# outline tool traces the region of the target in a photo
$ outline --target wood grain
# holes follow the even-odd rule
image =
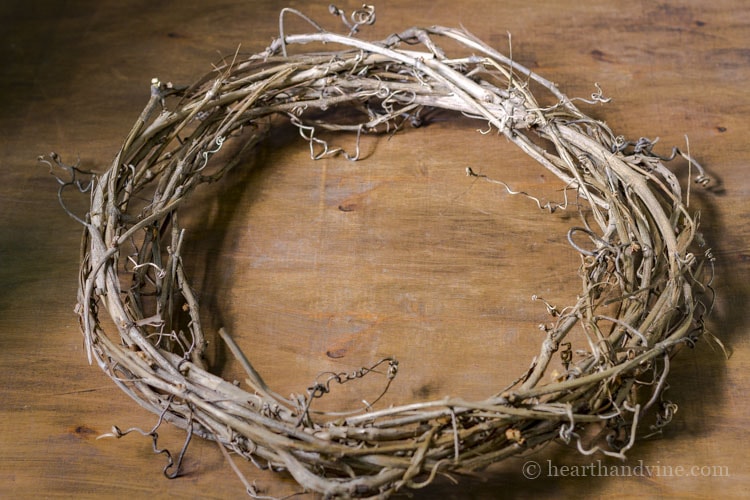
[[[350,371],[391,353],[401,360],[401,371],[386,403],[459,394],[477,398],[499,389],[527,367],[542,338],[536,325],[547,320],[543,304],[529,300],[534,293],[562,307],[575,299],[577,258],[564,240],[575,213],[543,214],[526,198],[509,196],[502,188],[464,176],[467,165],[544,199],[561,199],[560,184],[500,137],[475,133],[482,124],[442,114],[422,128],[365,140],[366,159],[355,164],[339,158],[313,162],[293,129],[280,129],[222,183],[197,193],[182,222],[188,227],[190,272],[211,332],[225,325],[265,377],[281,394],[302,390],[323,370]],[[106,498],[133,496],[225,498],[242,494],[242,487],[213,443],[194,441],[187,452],[184,476],[170,482],[161,475],[164,457],[152,454],[150,440],[133,434],[118,441],[96,438],[113,426],[151,428],[156,420],[121,393],[97,368],[88,366],[73,313],[80,228],[57,205],[54,180],[34,158],[52,150],[91,169],[104,169],[145,103],[151,77],[185,84],[204,72],[220,54],[261,51],[275,34],[278,9],[296,6],[333,29],[338,27],[324,4],[260,2],[49,2],[33,0],[0,5],[4,28],[0,38],[0,166],[4,175],[0,190],[0,497]],[[717,304],[709,327],[734,353],[728,361],[706,341],[676,358],[668,396],[681,407],[663,436],[637,444],[625,465],[657,467],[650,476],[617,477],[619,462],[580,455],[560,444],[494,467],[454,488],[446,479],[415,495],[419,498],[571,497],[687,497],[742,496],[750,483],[744,448],[748,442],[747,399],[750,245],[747,120],[750,112],[746,86],[750,72],[750,12],[739,1],[638,3],[615,0],[594,6],[566,0],[542,6],[533,2],[377,2],[378,22],[363,35],[378,38],[412,25],[461,25],[503,50],[512,32],[514,58],[557,83],[570,95],[588,96],[598,81],[614,102],[591,111],[627,137],[659,137],[663,152],[689,138],[691,151],[720,183],[714,193],[691,192],[691,208],[701,210],[705,236],[717,259]],[[244,472],[270,495],[296,491],[290,478],[242,464]],[[242,377],[225,349],[214,338],[209,360],[227,378]],[[375,381],[358,391],[343,386],[333,398],[351,406],[379,389]],[[183,435],[165,426],[159,444],[179,452]],[[524,479],[521,466],[530,459],[543,466],[540,479]],[[88,204],[85,196],[69,194],[68,206],[80,214]],[[562,477],[561,466],[574,466],[589,477]],[[360,5],[352,0],[338,5],[349,10]],[[688,166],[674,165],[684,180]],[[342,136],[341,145],[353,145],[353,137]]]

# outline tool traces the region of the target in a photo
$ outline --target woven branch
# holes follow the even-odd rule
[[[370,8],[353,14],[348,35],[335,34],[317,26],[307,34],[283,34],[283,15],[300,13],[287,9],[282,12],[282,34],[264,52],[223,62],[186,89],[153,80],[150,100],[107,171],[95,180],[83,238],[78,309],[88,356],[139,404],[192,434],[217,441],[221,448],[265,466],[288,471],[303,488],[331,497],[385,497],[398,490],[425,486],[438,475],[475,470],[556,439],[574,443],[583,454],[597,452],[620,457],[631,448],[647,410],[657,413],[657,428],[669,421],[676,405],[661,398],[672,357],[681,345],[692,345],[703,332],[708,307],[701,303],[713,257],[692,253],[698,224],[685,205],[679,183],[646,139],[628,143],[602,122],[587,116],[553,84],[462,30],[443,27],[413,28],[375,43],[356,38],[358,27],[375,19]],[[283,399],[272,392],[225,331],[220,334],[248,372],[247,390],[236,386],[209,372],[202,359],[206,343],[195,297],[186,278],[182,256],[183,229],[177,223],[178,212],[196,186],[218,180],[281,119],[288,119],[308,142],[313,159],[340,153],[315,135],[320,130],[348,130],[360,134],[387,133],[420,123],[425,109],[449,110],[475,118],[504,136],[575,191],[582,216],[580,226],[569,229],[569,241],[580,254],[581,293],[575,303],[561,310],[549,307],[555,318],[531,367],[507,388],[479,401],[450,398],[366,411],[344,418],[310,412],[311,403],[341,377],[311,387],[296,399]],[[581,328],[590,348],[573,356],[565,338],[575,328]],[[587,426],[605,427],[607,439],[585,445],[581,436]],[[340,48],[334,51],[291,54],[290,48],[316,42]],[[553,382],[541,383],[552,360],[559,359],[567,370]],[[398,372],[395,358],[380,361],[389,385]],[[235,160],[215,161],[230,142],[241,146]],[[676,150],[699,172],[697,183],[707,182],[702,169],[690,158]],[[377,365],[348,377],[354,380],[373,371]],[[606,101],[598,90],[587,103]],[[537,95],[553,104],[541,106]],[[450,56],[440,46],[452,46]]]

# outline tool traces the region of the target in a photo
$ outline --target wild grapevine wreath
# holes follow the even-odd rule
[[[413,28],[374,43],[355,37],[360,26],[374,22],[374,9],[368,5],[348,16],[333,6],[329,9],[346,23],[349,34],[331,33],[292,8],[280,12],[280,35],[264,52],[223,62],[185,89],[153,80],[150,99],[109,168],[93,180],[90,210],[85,218],[77,309],[89,357],[140,405],[187,431],[186,443],[175,464],[171,458],[164,473],[175,476],[188,443],[194,434],[215,441],[253,496],[258,492],[244,477],[229,452],[264,467],[288,471],[303,488],[330,497],[385,497],[401,489],[425,486],[437,476],[479,469],[557,439],[575,445],[580,452],[623,456],[632,446],[647,411],[656,416],[652,431],[668,423],[677,405],[662,399],[672,356],[684,345],[691,346],[704,331],[704,318],[710,308],[699,299],[710,288],[711,252],[696,255],[697,219],[689,213],[679,183],[645,138],[632,143],[614,134],[607,125],[584,114],[555,85],[463,31],[445,27]],[[184,230],[178,224],[178,212],[198,185],[216,181],[281,120],[287,118],[309,144],[313,159],[339,153],[316,135],[319,130],[381,133],[419,125],[426,109],[444,109],[472,117],[498,132],[563,181],[566,189],[575,191],[581,221],[567,236],[580,255],[581,292],[572,305],[563,309],[549,308],[555,319],[529,369],[504,390],[500,383],[486,400],[471,401],[455,397],[376,409],[376,404],[347,417],[309,411],[313,400],[327,393],[329,383],[380,371],[389,385],[397,372],[397,360],[386,359],[369,368],[311,385],[303,394],[284,399],[270,389],[225,331],[219,333],[248,374],[244,389],[209,372],[204,362],[205,337],[196,298],[190,286],[182,258]],[[299,15],[313,26],[309,34],[284,34],[284,17]],[[581,329],[588,345],[574,354],[566,337],[576,327]],[[315,42],[339,49],[291,54],[291,47]],[[566,371],[552,381],[542,375],[556,358]],[[591,425],[605,428],[602,439],[584,442],[583,434]],[[697,174],[698,184],[709,182],[698,164],[675,148]],[[238,146],[232,158],[215,154],[232,141]],[[553,103],[542,107],[533,92],[542,95]],[[588,102],[605,101],[599,89]],[[55,154],[51,162],[64,166]],[[111,435],[124,435],[116,426]]]

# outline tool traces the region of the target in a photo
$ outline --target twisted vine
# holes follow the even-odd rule
[[[622,457],[633,445],[647,411],[658,414],[654,431],[669,422],[676,406],[662,398],[672,358],[682,345],[692,345],[703,333],[708,306],[701,299],[710,288],[711,251],[696,249],[698,221],[685,204],[679,182],[646,138],[630,142],[614,134],[606,124],[586,115],[553,84],[462,30],[444,27],[412,28],[374,43],[356,37],[360,27],[374,22],[374,9],[367,7],[349,17],[333,6],[330,12],[344,20],[349,34],[333,34],[292,8],[281,11],[279,36],[264,52],[223,62],[191,85],[181,89],[154,79],[149,102],[124,141],[109,169],[93,181],[90,208],[84,226],[77,309],[88,355],[126,393],[160,418],[188,430],[186,446],[193,434],[216,441],[253,496],[257,494],[226,451],[247,458],[259,466],[288,471],[303,488],[330,497],[385,497],[401,489],[423,487],[440,474],[478,469],[556,439],[575,444],[579,451]],[[507,388],[490,387],[487,399],[471,401],[455,397],[378,409],[375,401],[357,414],[342,416],[311,411],[312,400],[327,394],[330,384],[353,381],[380,372],[389,384],[397,375],[397,360],[386,359],[350,374],[329,374],[296,398],[284,399],[270,389],[225,331],[219,332],[248,374],[247,389],[240,388],[209,372],[203,357],[206,342],[196,298],[187,279],[182,258],[184,229],[178,224],[178,213],[196,187],[218,180],[282,118],[296,125],[314,160],[343,152],[318,137],[319,130],[351,131],[357,134],[390,133],[421,124],[426,109],[444,109],[472,117],[502,135],[559,178],[566,189],[574,192],[581,216],[580,224],[570,229],[568,239],[581,258],[581,292],[573,304],[560,310],[547,304],[554,321],[529,369]],[[285,15],[297,15],[311,22],[311,33],[285,34]],[[588,345],[574,354],[566,338],[575,327],[582,330]],[[554,358],[559,357],[566,371],[552,382],[541,383]],[[603,440],[585,443],[582,431],[590,425],[606,429]],[[317,41],[339,50],[293,53],[292,49]],[[672,156],[684,157],[698,173],[696,183],[707,184],[707,178],[695,160],[675,148]],[[216,160],[229,143],[241,146],[234,160]],[[606,102],[599,85],[586,104]],[[45,162],[64,167],[57,155]],[[451,44],[453,54],[445,53],[440,44]],[[331,110],[348,110],[345,118]]]

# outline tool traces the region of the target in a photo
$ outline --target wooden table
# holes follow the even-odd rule
[[[564,239],[571,214],[541,214],[528,199],[509,196],[502,188],[464,176],[467,166],[548,200],[559,198],[561,185],[499,136],[475,134],[476,124],[459,116],[388,137],[365,139],[366,159],[354,164],[340,158],[313,162],[295,131],[280,130],[241,168],[192,204],[189,232],[193,277],[211,332],[225,325],[279,392],[301,391],[322,370],[350,371],[390,353],[401,359],[401,372],[390,396],[406,400],[459,394],[481,398],[524,370],[543,338],[536,325],[547,319],[543,304],[529,300],[534,293],[563,306],[577,291],[577,258]],[[157,418],[136,405],[94,366],[87,366],[74,309],[80,227],[57,205],[55,180],[35,158],[54,150],[66,160],[99,171],[106,167],[146,101],[151,77],[184,84],[202,74],[219,56],[261,51],[277,33],[278,3],[270,1],[51,2],[30,0],[3,2],[0,53],[0,350],[0,497],[183,497],[224,498],[242,494],[242,487],[213,442],[194,441],[189,448],[182,477],[171,481],[161,476],[165,458],[152,453],[150,440],[134,434],[120,440],[99,439],[111,426],[151,428]],[[733,353],[729,360],[707,340],[675,359],[667,397],[681,406],[663,436],[641,442],[629,453],[630,476],[620,463],[597,455],[584,457],[558,443],[527,457],[510,460],[454,487],[444,480],[416,494],[416,498],[491,498],[520,496],[687,497],[743,496],[750,483],[745,447],[750,443],[747,399],[750,245],[748,138],[750,59],[750,11],[742,1],[684,2],[613,1],[589,6],[587,2],[438,1],[377,3],[378,22],[362,34],[375,40],[412,25],[462,25],[490,44],[506,50],[511,32],[514,58],[555,82],[570,96],[589,96],[598,82],[613,102],[586,109],[629,138],[660,136],[661,152],[686,144],[720,184],[713,194],[693,189],[691,207],[702,211],[702,229],[717,260],[715,284],[718,298],[709,328]],[[242,469],[266,494],[281,495],[296,491],[290,478],[246,466]],[[341,28],[326,6],[289,1],[331,29]],[[158,444],[178,452],[183,434],[164,425]],[[215,342],[210,360],[229,378],[234,368]],[[87,197],[70,192],[65,203],[76,214],[85,212]],[[542,477],[531,481],[521,473],[528,459],[541,464]],[[305,28],[301,19],[289,19],[288,30]],[[686,178],[686,164],[676,163],[681,180]],[[338,6],[350,10],[361,4],[348,0]]]

